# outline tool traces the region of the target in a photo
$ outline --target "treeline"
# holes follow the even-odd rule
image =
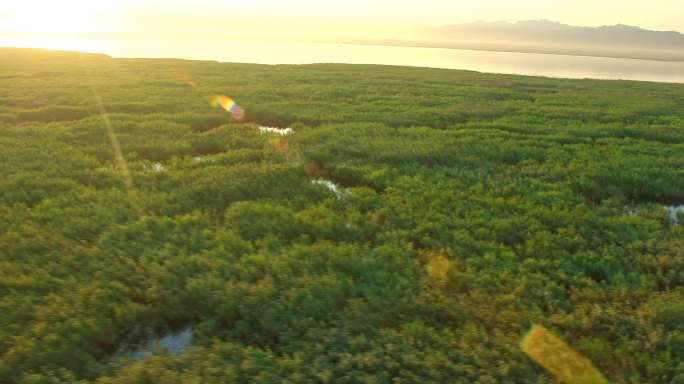
[[[174,60],[111,59],[104,56],[34,50],[0,49],[0,73],[5,90],[0,101],[0,383],[96,382],[101,383],[194,382],[447,383],[555,383],[556,379],[522,353],[518,344],[532,324],[544,324],[594,363],[612,383],[684,383],[684,228],[672,222],[663,206],[684,204],[684,91],[681,85],[612,81],[546,79],[448,70],[356,65],[272,66]],[[176,357],[158,349],[151,358],[131,361],[119,352],[123,343],[148,330],[158,334],[189,327],[193,330],[192,346]],[[206,102],[205,95],[228,94],[247,110],[246,120],[238,123]],[[259,125],[291,127],[295,133],[285,136],[259,133]]]

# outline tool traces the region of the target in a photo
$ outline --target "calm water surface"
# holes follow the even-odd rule
[[[114,57],[176,58],[230,62],[273,64],[343,63],[358,64],[379,64],[461,69],[492,73],[502,73],[567,78],[618,79],[678,83],[684,83],[684,62],[679,62],[524,53],[478,51],[451,49],[316,43],[222,40],[176,39],[170,40],[145,38],[128,40],[85,38],[6,37],[0,36],[0,46],[11,47],[35,47],[104,53]]]

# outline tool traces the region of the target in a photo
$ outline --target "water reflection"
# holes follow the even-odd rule
[[[76,51],[90,53],[105,53],[112,52],[120,43],[113,39],[92,38],[78,37],[44,36],[0,36],[0,47],[12,47],[35,48],[40,48],[52,50],[63,50]]]
[[[253,41],[175,38],[167,40],[150,38],[124,39],[90,38],[55,38],[6,36],[0,38],[0,46],[23,47],[39,47],[104,53],[116,57],[178,58],[198,60],[213,60],[227,62],[274,64],[343,63],[358,64],[377,64],[462,69],[493,73],[503,73],[568,78],[620,79],[678,83],[684,83],[684,62],[610,58],[543,54],[463,50],[455,49],[320,43]]]
[[[681,206],[666,206],[665,209],[667,212],[669,216],[670,224],[674,226],[679,224],[680,222],[679,217],[680,215],[684,215],[684,205],[679,205]]]
[[[665,210],[667,217],[668,222],[670,226],[678,226],[681,222],[680,218],[684,217],[684,205],[677,206],[658,206]],[[626,213],[630,216],[637,216],[643,214],[647,215],[651,212],[655,212],[652,207],[645,207],[647,208],[631,207],[626,207]],[[659,210],[660,208],[656,208]]]
[[[144,332],[142,337],[131,336],[124,341],[116,354],[117,356],[136,361],[150,357],[157,351],[161,351],[173,356],[180,355],[185,349],[189,347],[192,341],[194,333],[192,328],[188,327],[179,331],[166,333],[161,335],[156,335],[151,331]],[[136,339],[143,339],[141,341]]]
[[[343,189],[337,184],[331,181],[324,179],[312,179],[311,184],[322,185],[326,187],[336,195],[338,199],[342,199],[347,192],[348,194],[348,191]]]
[[[268,126],[259,126],[258,129],[260,133],[274,133],[283,136],[293,133],[293,130],[290,128],[266,127]]]

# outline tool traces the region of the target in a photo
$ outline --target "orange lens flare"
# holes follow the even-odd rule
[[[289,144],[286,139],[280,138],[279,138],[277,144],[276,142],[275,149],[276,153],[280,154],[284,154],[288,152],[289,148]]]
[[[181,74],[182,79],[192,88],[197,88],[197,83],[191,78],[186,74]]]

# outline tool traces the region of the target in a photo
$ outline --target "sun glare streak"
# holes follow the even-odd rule
[[[107,130],[107,134],[113,149],[116,165],[119,170],[127,192],[131,206],[140,214],[141,211],[137,198],[134,185],[128,169],[127,164],[122,152],[120,144],[117,138],[111,121],[99,93],[96,88],[92,80],[92,75],[87,63],[82,62],[85,76],[93,93],[93,97],[98,108],[99,114],[103,121]]]
[[[529,357],[555,376],[564,383],[569,384],[607,384],[608,382],[598,369],[596,369],[590,361],[582,356],[566,343],[545,327],[535,324],[523,339],[521,343],[521,348]]]

